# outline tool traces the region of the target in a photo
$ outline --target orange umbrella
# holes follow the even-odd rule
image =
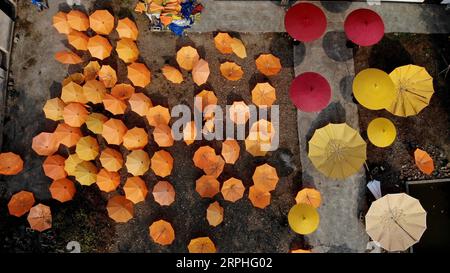
[[[84,67],[83,72],[83,74],[85,78],[86,81],[93,80],[98,76],[98,73],[100,69],[101,68],[99,63],[97,62],[99,61],[91,61]]]
[[[96,11],[92,13],[89,17],[90,28],[96,32],[96,33],[104,35],[109,35],[112,31],[114,28],[114,18],[109,11],[105,10],[96,10]]]
[[[223,33],[219,32],[214,38],[215,47],[223,54],[229,54],[233,53],[232,47],[233,39],[228,33]]]
[[[158,181],[160,182],[156,183],[153,189],[152,194],[154,198],[155,202],[162,206],[168,206],[172,204],[175,200],[175,191],[173,185],[166,181]]]
[[[232,41],[231,46],[233,53],[235,53],[239,58],[243,59],[247,57],[247,54],[245,46],[241,40],[236,38],[233,38]]]
[[[123,141],[123,137],[127,131],[128,130],[124,123],[120,120],[112,118],[111,118],[103,124],[103,130],[102,135],[105,139],[108,144],[116,145],[120,145]]]
[[[281,66],[280,59],[271,54],[262,54],[255,60],[256,64],[258,71],[259,71],[266,76],[271,76],[276,75],[280,72],[281,68]]]
[[[200,59],[194,67],[193,66],[192,75],[193,81],[199,86],[207,82],[210,73],[209,64],[204,59]]]
[[[100,81],[104,84],[106,88],[111,88],[116,84],[117,80],[117,76],[116,72],[111,66],[107,65],[102,65],[101,69],[98,72],[98,76]]]
[[[188,71],[191,71],[195,65],[199,60],[199,55],[196,49],[190,46],[185,46],[180,49],[177,52],[176,56],[176,60],[179,66],[184,69]]]
[[[73,102],[77,102],[82,104],[86,104],[88,101],[85,96],[83,90],[82,86],[74,82],[71,82],[62,87],[61,98],[63,102],[68,103]]]
[[[105,94],[104,96],[103,103],[105,109],[114,115],[119,115],[124,114],[127,107],[127,104],[122,100],[114,96],[109,94]]]
[[[161,69],[163,74],[166,79],[173,83],[178,84],[183,82],[183,77],[181,72],[176,68],[172,66],[168,65],[164,65],[162,69]]]
[[[131,110],[141,116],[145,116],[150,108],[151,107],[153,107],[152,102],[149,97],[148,97],[143,93],[135,93],[129,98],[128,103],[130,104]]]
[[[132,85],[128,84],[120,83],[122,84],[117,84],[113,87],[111,91],[111,95],[121,100],[125,100],[130,98],[132,94],[136,93],[135,92],[135,88]]]
[[[265,156],[271,146],[271,142],[270,139],[262,139],[259,133],[257,132],[250,132],[245,141],[245,146],[248,153],[255,157],[260,156]]]
[[[276,132],[274,127],[272,123],[264,119],[261,119],[251,125],[250,130],[250,132],[256,132],[261,139],[263,140],[270,141],[274,136]]]
[[[94,104],[98,104],[102,103],[103,100],[106,93],[106,88],[104,84],[98,80],[92,79],[93,80],[88,80],[83,86],[83,93],[87,101],[88,101]]]
[[[123,185],[123,189],[125,193],[126,198],[136,204],[140,202],[145,201],[145,199],[148,193],[148,190],[146,185],[144,181],[140,177],[134,176],[136,177],[128,177],[124,186]]]
[[[320,206],[321,202],[321,195],[319,191],[315,189],[311,188],[305,188],[301,190],[300,190],[297,195],[295,199],[297,204],[302,203],[304,203],[314,207],[317,208]]]
[[[205,134],[212,133],[214,132],[215,124],[215,117],[213,116],[211,117],[206,117],[205,116],[206,120],[203,127],[203,133]],[[210,113],[207,115],[213,115],[213,112],[208,111],[206,111]]]
[[[111,172],[104,168],[99,171],[97,175],[97,179],[96,183],[98,187],[101,191],[108,192],[110,192],[115,191],[120,184],[120,174],[116,172]]]
[[[215,196],[220,190],[220,184],[214,176],[203,175],[203,176],[196,180],[196,190],[199,195],[204,198],[208,198],[207,197],[211,198]]]
[[[239,158],[240,148],[240,147],[237,141],[233,139],[226,139],[222,144],[222,151],[221,153],[226,163],[230,164],[234,164],[237,160]]]
[[[252,177],[255,187],[263,191],[265,191],[269,192],[275,190],[277,184],[279,180],[277,173],[275,168],[271,166],[266,163],[257,167],[256,168]]]
[[[55,121],[62,120],[63,118],[63,112],[65,105],[65,103],[59,98],[55,98],[47,100],[43,108],[44,113],[46,117],[47,118]]]
[[[198,168],[202,169],[206,168],[211,161],[215,159],[216,155],[215,151],[212,147],[208,146],[200,146],[202,147],[198,148],[194,154],[193,159],[194,165]]]
[[[416,164],[419,169],[424,173],[428,175],[431,175],[434,170],[434,164],[433,160],[429,154],[427,152],[417,148],[414,153],[415,161]]]
[[[189,121],[185,126],[183,130],[183,138],[184,142],[188,145],[192,144],[196,138],[197,134],[197,130],[195,125],[195,121]]]
[[[297,249],[293,249],[295,250],[291,250],[290,253],[312,253],[312,252],[311,250]]]
[[[80,159],[77,154],[69,154],[68,158],[65,160],[64,165],[64,169],[67,173],[67,174],[71,176],[75,176],[75,172],[76,166],[82,162],[84,161]]]
[[[52,226],[52,217],[50,207],[42,204],[41,203],[31,208],[27,217],[27,219],[30,225],[31,229],[36,230],[41,232],[51,228]]]
[[[142,2],[138,2],[135,7],[134,11],[141,14],[147,10],[146,5],[146,3]]]
[[[71,10],[67,15],[67,21],[70,27],[78,31],[84,31],[88,30],[89,26],[89,19],[86,14],[78,10]]]
[[[54,180],[57,180],[62,179],[67,177],[67,173],[64,169],[65,165],[65,158],[60,155],[55,154],[55,155],[48,156],[43,163],[42,167],[46,176]]]
[[[80,50],[84,51],[87,50],[87,49],[89,38],[87,35],[82,32],[74,30],[72,30],[67,36],[69,44],[73,46],[76,50]]]
[[[215,246],[214,244],[209,237],[200,237],[191,240],[188,246],[189,253],[214,253],[217,251]]]
[[[240,66],[233,62],[227,62],[229,61],[225,62],[220,65],[220,69],[222,76],[231,81],[236,81],[241,79],[244,73],[241,67],[242,66]]]
[[[223,171],[225,164],[225,162],[220,155],[215,155],[215,156],[210,158],[209,161],[209,162],[205,168],[203,168],[203,172],[204,171],[206,175],[212,176],[217,178]]]
[[[97,134],[101,134],[103,130],[103,123],[107,121],[108,119],[107,117],[99,113],[91,113],[87,118],[85,123],[87,127],[92,133]]]
[[[55,52],[55,56],[54,56],[57,61],[63,64],[77,64],[82,62],[82,59],[76,54],[70,51],[66,50],[63,50],[56,53]]]
[[[223,183],[221,191],[222,194],[224,199],[231,202],[235,202],[243,197],[244,191],[245,193],[245,188],[241,180],[234,178],[230,178]]]
[[[231,121],[236,124],[246,124],[249,119],[250,115],[250,110],[248,106],[246,105],[244,101],[235,101],[229,108],[229,116]]]
[[[218,100],[213,91],[206,90],[202,90],[201,92],[197,94],[194,98],[194,106],[200,111],[204,111],[207,106],[212,105],[217,105]],[[208,118],[212,117],[206,113],[205,112],[205,117]],[[197,100],[200,100],[201,104],[196,103]]]
[[[119,38],[128,38],[136,41],[139,33],[138,29],[136,25],[133,21],[128,18],[125,18],[123,19],[118,20],[118,24],[116,28],[117,33],[118,31]]]
[[[123,145],[127,150],[131,150],[142,149],[147,145],[148,141],[148,135],[144,129],[136,127],[133,128],[127,131],[123,138]]]
[[[144,88],[151,83],[151,73],[150,71],[145,64],[139,63],[133,63],[129,65],[128,64],[127,70],[128,68],[128,78],[133,84],[133,85]]]
[[[276,99],[276,94],[275,89],[270,83],[264,82],[266,83],[257,83],[253,90],[252,91],[252,102],[256,105],[260,107],[264,107],[271,106],[274,102]]]
[[[112,48],[112,47],[109,41],[105,37],[98,35],[91,37],[88,42],[87,48],[90,53],[92,57],[102,60],[103,60],[110,56]]]
[[[123,165],[123,161],[122,154],[118,151],[114,149],[108,147],[102,151],[100,156],[99,159],[103,167],[107,170],[111,172],[115,172],[119,171],[122,167]]]
[[[57,144],[57,145],[61,144],[64,145],[69,148],[75,146],[78,141],[82,136],[82,134],[80,128],[74,127],[72,127],[64,123],[60,123],[57,127],[54,132],[54,137]]]
[[[170,121],[171,117],[169,110],[169,109],[160,105],[156,105],[158,106],[150,107],[146,115],[146,118],[149,124],[156,127],[159,124],[163,124],[168,125]]]
[[[33,206],[35,202],[34,196],[32,192],[24,191],[23,190],[13,195],[8,203],[8,208],[9,214],[18,217],[20,217],[27,213]]]
[[[166,151],[162,150],[155,152],[151,159],[151,168],[156,175],[161,177],[165,177],[170,175],[172,171],[173,167],[173,160],[174,160],[170,153]]]
[[[160,15],[160,19],[161,23],[165,26],[168,26],[171,22],[172,24],[173,19],[172,17],[167,15],[162,14]],[[153,5],[153,2],[152,3]]]
[[[24,162],[20,156],[11,152],[7,152],[3,153],[0,153],[0,175],[15,175],[19,173],[23,170],[23,166]]]
[[[132,174],[134,176],[138,176],[143,175],[148,171],[150,163],[150,160],[148,155],[145,151],[141,150],[133,150],[132,152],[127,155],[125,166],[127,167],[128,173]]]
[[[215,202],[210,204],[207,209],[207,213],[206,216],[207,220],[210,225],[215,227],[222,223],[223,219],[223,214],[224,210],[216,200]]]
[[[168,147],[173,146],[174,142],[173,135],[171,128],[167,125],[163,124],[158,124],[154,129],[153,134],[153,138],[159,147]]]
[[[76,192],[76,189],[73,182],[70,180],[66,178],[61,178],[63,179],[55,180],[53,181],[49,188],[52,198],[61,202],[66,202],[72,200]]]
[[[116,47],[116,51],[120,59],[124,61],[126,63],[130,63],[134,62],[138,59],[139,53],[139,51],[136,44],[133,40],[124,38],[118,41]]]
[[[81,159],[86,161],[95,160],[95,159],[98,155],[99,151],[99,146],[97,141],[94,137],[90,136],[86,136],[81,138],[80,139],[76,146],[76,153],[79,157]]]
[[[108,200],[107,207],[108,216],[116,222],[121,223],[125,223],[134,217],[133,216],[134,212],[133,203],[124,197],[125,196],[116,195]]]
[[[72,74],[71,74],[63,80],[62,85],[63,86],[64,86],[71,82],[74,82],[80,85],[84,83],[85,79],[84,75],[81,73],[74,73]]]
[[[54,136],[53,133],[43,132],[33,138],[32,143],[32,149],[39,155],[43,156],[47,156],[51,155],[57,151],[58,150],[58,146]]]
[[[72,28],[70,26],[67,21],[67,13],[63,12],[60,11],[53,16],[53,27],[61,34],[69,34],[72,30]]]
[[[253,206],[259,208],[263,209],[269,205],[271,201],[271,196],[270,192],[264,191],[260,189],[255,186],[251,186],[249,189],[249,198]]]
[[[153,222],[149,228],[149,232],[150,236],[154,242],[159,244],[162,245],[169,245],[173,242],[175,238],[175,234],[174,230],[172,226],[169,222],[162,220],[158,220],[160,221]]]
[[[70,126],[75,127],[79,127],[84,124],[89,114],[87,110],[82,104],[73,102],[68,104],[64,107],[63,115],[64,121],[64,122]]]

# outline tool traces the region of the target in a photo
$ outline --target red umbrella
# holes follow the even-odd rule
[[[371,10],[367,9],[357,9],[350,13],[345,20],[344,27],[347,38],[356,44],[363,46],[370,46],[375,44],[379,42],[382,38],[384,34],[384,24],[382,18],[375,12]]]
[[[291,7],[286,14],[284,21],[286,30],[291,37],[295,39],[303,42],[307,42],[315,40],[321,37],[326,30],[327,22],[326,17],[324,13],[321,9],[314,5],[309,3],[300,3]]]
[[[306,72],[296,77],[291,84],[289,94],[290,92],[290,99],[296,106],[299,109],[306,112],[318,112],[327,106],[330,100],[331,96],[331,88],[328,82],[324,77],[317,73],[311,72]]]

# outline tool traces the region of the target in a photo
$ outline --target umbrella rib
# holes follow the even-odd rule
[[[409,237],[415,241],[419,241],[413,237],[407,230],[400,225],[400,223],[398,223],[396,219],[392,218],[392,219],[397,226],[401,228],[400,229],[404,231]],[[390,204],[388,197],[387,199],[388,207],[391,214],[392,216],[393,214]]]

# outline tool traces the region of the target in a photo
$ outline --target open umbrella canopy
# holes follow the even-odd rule
[[[150,71],[145,64],[141,63],[133,63],[129,65],[128,65],[127,69],[128,73],[128,79],[132,82],[134,86],[136,86],[144,88],[151,83],[151,73]]]
[[[197,129],[195,123],[195,121],[189,121],[185,126],[183,130],[183,139],[187,146],[191,144],[195,141],[197,134]]]
[[[88,16],[84,13],[78,10],[71,10],[67,15],[67,21],[70,27],[75,30],[80,31],[87,31],[90,25],[89,24],[89,20]]]
[[[197,192],[201,197],[206,198],[213,198],[220,190],[220,184],[218,180],[213,176],[203,175],[203,176],[196,180],[196,186],[195,188]]]
[[[139,31],[136,25],[129,17],[122,19],[118,20],[118,23],[116,29],[120,39],[126,38],[131,39],[135,41],[138,37]]]
[[[210,238],[208,237],[198,237],[200,238],[191,239],[190,243],[188,245],[188,249],[189,253],[216,253],[216,248],[214,244]]]
[[[71,82],[62,87],[61,98],[64,103],[77,102],[82,104],[86,104],[88,101],[85,96],[83,91],[83,87],[75,82]]]
[[[82,59],[76,54],[70,51],[66,50],[63,50],[56,53],[55,52],[55,56],[54,56],[57,61],[63,64],[78,64],[82,62]]]
[[[250,200],[253,206],[259,208],[263,209],[269,205],[270,205],[271,201],[271,196],[270,192],[262,190],[262,189],[257,187],[254,185],[249,188],[249,193],[248,197]]]
[[[223,159],[220,155],[214,155],[216,156],[210,158],[208,164],[203,169],[206,175],[216,177],[216,178],[220,176],[220,175],[223,171],[225,165],[225,161]]]
[[[222,149],[221,154],[227,164],[233,164],[237,161],[238,157],[239,159],[240,147],[238,143],[235,139],[228,139],[222,142]]]
[[[314,208],[318,208],[320,205],[322,200],[320,192],[318,190],[311,188],[304,188],[298,192],[295,199],[297,204],[304,203],[314,207]]]
[[[378,147],[387,147],[391,145],[394,141],[396,137],[396,130],[395,126],[389,119],[383,118],[375,118],[370,122],[368,126],[367,133],[369,139],[371,143]]]
[[[98,171],[95,165],[91,162],[85,161],[80,162],[82,163],[77,164],[75,168],[74,175],[77,181],[82,185],[89,186],[95,183],[97,179],[96,176],[98,172]]]
[[[245,46],[241,40],[237,38],[232,38],[231,46],[233,53],[235,53],[239,58],[243,59],[247,57],[247,55]]]
[[[76,166],[82,162],[84,161],[80,159],[76,153],[73,154],[69,154],[68,158],[65,160],[64,165],[64,169],[67,173],[67,174],[71,176],[75,176],[75,172]]]
[[[165,78],[171,82],[177,84],[179,84],[183,82],[183,76],[181,72],[176,68],[172,66],[168,65],[164,65],[161,70]]]
[[[250,132],[245,141],[245,143],[246,151],[255,157],[260,156],[265,156],[271,147],[272,143],[271,144],[271,139],[267,137],[262,137],[262,134],[256,131]]]
[[[162,206],[168,206],[172,204],[175,200],[175,190],[173,186],[169,182],[165,181],[158,181],[155,185],[152,192],[155,202]]]
[[[32,138],[32,149],[39,155],[44,156],[48,156],[53,154],[57,151],[58,147],[58,146],[53,133],[43,132]]]
[[[143,181],[140,177],[134,176],[136,177],[128,177],[123,187],[123,189],[125,193],[126,198],[136,204],[140,202],[145,201],[145,199],[148,193],[148,190],[144,180]]]
[[[24,162],[20,156],[14,153],[10,152],[6,152],[4,153],[0,153],[0,175],[15,175],[19,173],[23,170],[23,166]]]
[[[190,72],[199,60],[200,58],[198,53],[196,49],[190,46],[185,46],[178,50],[176,56],[176,60],[179,66],[184,69]]]
[[[424,173],[428,175],[431,175],[434,170],[434,164],[433,160],[429,154],[427,152],[417,148],[414,153],[415,162],[417,167]]]
[[[78,73],[73,73],[66,77],[62,82],[62,86],[64,86],[70,83],[71,82],[75,82],[77,84],[82,85],[84,83],[85,79],[84,75],[82,73],[76,72]]]
[[[317,169],[326,176],[335,179],[343,179],[359,171],[366,159],[366,144],[358,132],[345,123],[339,124],[329,124],[315,131],[312,137],[309,141],[309,149],[308,156]]]
[[[233,53],[232,47],[233,39],[228,33],[224,33],[220,32],[214,37],[214,43],[217,50],[223,54],[229,54]]]
[[[384,109],[392,105],[395,99],[396,93],[394,84],[388,74],[381,70],[373,68],[368,68],[358,73],[354,79],[353,84],[353,93],[357,101],[363,106],[371,110],[379,110]]]
[[[102,65],[101,69],[98,72],[98,76],[100,81],[104,84],[106,88],[112,88],[117,82],[117,76],[116,72],[111,66],[107,65]]]
[[[260,189],[260,190],[269,192],[275,190],[277,184],[279,180],[277,173],[275,168],[266,163],[257,167],[256,168],[252,177],[252,179],[256,188]]]
[[[131,150],[142,149],[147,145],[148,141],[148,135],[144,129],[136,127],[133,128],[127,131],[123,138],[123,145],[127,150]]]
[[[114,17],[109,11],[105,10],[95,10],[89,17],[90,28],[94,31],[99,34],[105,35],[109,35],[112,31],[114,28]]]
[[[413,65],[407,65],[396,68],[389,75],[395,86],[396,95],[393,103],[386,108],[386,110],[395,115],[404,117],[409,116],[416,115],[429,104],[431,98],[434,93],[433,79],[424,67]]]
[[[251,93],[252,93],[252,102],[256,105],[260,107],[266,107],[270,106],[275,102],[276,98],[276,92],[274,87],[267,82],[263,83],[257,83],[253,89]]]
[[[211,226],[215,227],[222,223],[223,221],[224,210],[223,207],[220,206],[219,202],[215,201],[208,206],[206,216],[208,222]]]
[[[200,59],[195,65],[192,70],[192,77],[194,82],[199,86],[207,82],[210,72],[209,66],[208,62],[203,59]]]
[[[67,104],[64,108],[63,113],[63,118],[65,123],[70,126],[75,127],[81,127],[85,122],[89,114],[89,113],[82,103],[72,102]]]
[[[90,61],[83,69],[83,74],[84,76],[86,81],[93,80],[97,78],[99,72],[101,67],[98,61]]]
[[[63,118],[63,112],[65,105],[65,103],[59,98],[58,97],[47,100],[43,108],[43,112],[44,112],[46,118],[56,121],[64,119]]]
[[[324,77],[317,73],[311,72],[307,72],[298,76],[292,81],[289,92],[290,98],[297,108],[303,111],[308,112],[318,112],[325,108],[328,104],[331,98],[331,88],[328,82]]]
[[[235,101],[229,108],[229,117],[230,119],[233,123],[243,125],[241,124],[246,124],[250,117],[250,110],[247,104],[246,105],[244,101]]]
[[[211,162],[211,161],[215,159],[216,155],[215,151],[212,147],[208,146],[200,146],[195,152],[193,158],[194,165],[198,168],[203,169],[207,167]]]
[[[53,23],[53,27],[61,34],[69,34],[72,30],[72,29],[67,21],[67,13],[60,11],[54,15],[52,19]]]
[[[65,158],[60,155],[55,154],[55,155],[48,156],[44,161],[42,165],[44,172],[45,175],[50,178],[54,180],[64,179],[67,175],[67,174],[64,168],[65,166]]]
[[[139,54],[139,50],[136,44],[133,40],[125,38],[118,41],[116,47],[116,51],[120,59],[124,61],[126,63],[130,63],[135,62],[138,58]]]
[[[88,102],[90,102],[94,104],[98,104],[102,103],[106,93],[106,88],[104,84],[100,81],[93,79],[92,80],[85,81],[87,82],[83,85],[83,92],[84,96]]]
[[[8,208],[9,214],[18,217],[20,217],[27,213],[33,206],[35,202],[35,200],[34,196],[32,192],[25,191],[21,191],[19,192],[18,192],[13,195],[8,203]]]
[[[159,244],[162,245],[171,245],[175,238],[175,234],[174,230],[172,226],[169,222],[163,220],[159,220],[159,221],[154,222],[150,225],[149,230],[150,237],[151,237],[154,242]]]
[[[222,75],[222,76],[231,81],[237,81],[241,79],[244,73],[241,67],[242,66],[237,65],[236,63],[227,61],[227,62],[222,63],[220,66],[220,71]]]
[[[110,43],[107,38],[104,37],[99,35],[97,35],[90,38],[89,39],[87,47],[88,51],[90,52],[91,56],[98,59],[103,60],[110,56],[112,49],[112,47]]]
[[[291,253],[312,253],[312,251],[310,250],[298,249],[294,249],[289,252]]]
[[[99,153],[99,146],[97,141],[94,137],[90,136],[81,137],[76,146],[76,153],[79,157],[81,159],[86,161],[95,160],[95,159]]]
[[[122,100],[110,94],[105,94],[102,103],[103,101],[104,109],[108,111],[114,115],[120,115],[124,114],[127,108],[127,103]]]
[[[103,167],[107,170],[111,172],[115,172],[119,171],[122,167],[123,165],[123,161],[122,154],[118,151],[112,148],[107,147],[106,149],[102,150],[99,159]]]
[[[148,154],[143,150],[133,150],[132,152],[127,155],[126,160],[125,166],[126,166],[128,173],[132,174],[134,176],[138,176],[143,175],[148,171],[150,163],[150,160]]]
[[[241,180],[232,177],[224,182],[221,189],[221,192],[224,199],[233,203],[242,198],[245,191],[245,188]]]
[[[76,189],[73,182],[70,180],[66,178],[61,178],[63,179],[54,180],[51,184],[49,188],[52,198],[61,202],[66,202],[72,200],[76,192]]]
[[[379,42],[383,38],[384,34],[384,24],[382,19],[375,11],[368,9],[358,9],[351,12],[346,18],[344,24],[344,28],[347,38],[357,45],[364,46],[371,46]]]
[[[51,212],[50,207],[39,203],[39,204],[31,208],[27,217],[28,222],[30,225],[31,229],[41,232],[51,228],[52,226],[52,216]]]
[[[73,147],[74,146],[78,143],[78,140],[82,137],[82,133],[80,129],[76,127],[72,127],[64,123],[60,123],[55,130],[53,135],[58,146],[59,145],[61,144],[69,148]]]
[[[216,96],[213,91],[206,90],[202,90],[201,92],[194,96],[194,106],[200,111],[204,112],[205,118],[211,118],[209,111],[205,111],[205,108],[210,105],[215,106],[213,105],[217,105],[218,100]],[[195,101],[200,100],[201,104],[197,104]]]
[[[143,117],[146,116],[147,113],[151,106],[152,108],[153,106],[151,99],[148,97],[143,93],[135,93],[129,98],[128,102],[130,105],[131,111],[132,111],[139,115]]]
[[[121,223],[125,223],[129,221],[129,220],[133,218],[134,212],[133,204],[131,201],[120,195],[118,195],[111,197],[108,201],[106,209],[107,209],[108,215],[108,216],[116,222]]]
[[[271,54],[261,54],[256,60],[256,66],[259,72],[266,76],[270,76],[277,75],[280,71],[282,66],[279,58]]]
[[[166,151],[162,150],[155,152],[151,159],[151,168],[156,175],[161,177],[165,177],[170,175],[172,171],[173,167],[173,162],[174,160],[170,153]]]
[[[309,42],[317,39],[321,37],[325,31],[327,26],[327,22],[326,17],[323,11],[318,7],[310,3],[298,3],[300,4],[293,5],[287,12],[284,19],[284,23],[286,30],[291,37],[299,41],[305,42]]]
[[[309,234],[313,232],[318,228],[320,219],[319,215],[317,211],[313,206],[304,203],[300,203],[293,206],[290,210],[288,214],[288,221],[290,226],[293,231],[299,234],[305,235]]]
[[[99,171],[97,175],[97,179],[96,183],[98,187],[101,191],[108,192],[110,192],[115,191],[120,184],[120,174],[117,172],[109,171],[105,168],[104,168]]]
[[[130,98],[135,92],[135,88],[131,85],[129,84],[119,83],[121,84],[116,84],[111,90],[111,95],[121,100],[126,100]]]
[[[163,124],[168,125],[170,121],[171,117],[169,110],[169,109],[160,105],[150,107],[146,115],[146,119],[150,125],[155,127],[160,124]]]
[[[275,135],[276,131],[275,128],[272,123],[268,121],[265,119],[261,119],[251,125],[250,129],[250,133],[255,132],[258,134],[261,139],[270,141]]]
[[[154,128],[153,133],[153,139],[159,147],[170,147],[174,145],[173,133],[171,129],[168,125],[163,124],[159,124]]]
[[[72,30],[67,36],[69,44],[73,46],[76,50],[80,50],[84,51],[87,50],[88,40],[89,42],[89,37],[84,33],[79,31],[73,30]]]
[[[372,203],[365,217],[366,221],[366,231],[373,240],[379,242],[382,247],[389,251],[402,251],[406,250],[411,246],[419,241],[427,226],[426,221],[426,212],[423,208],[418,200],[404,193],[398,193],[396,194],[388,194],[377,200]]]

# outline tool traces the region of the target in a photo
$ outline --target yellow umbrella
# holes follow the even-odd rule
[[[106,93],[106,88],[104,84],[98,80],[92,79],[92,80],[85,81],[87,82],[83,85],[83,93],[86,100],[94,104],[98,104],[102,103],[103,100]]]
[[[118,24],[116,28],[116,30],[119,34],[119,38],[123,39],[124,38],[128,38],[133,40],[137,40],[137,37],[139,33],[138,29],[136,25],[132,20],[128,18],[126,18],[118,20]]]
[[[423,208],[418,200],[404,193],[388,194],[377,200],[372,203],[365,217],[366,221],[366,231],[373,240],[379,242],[382,247],[389,251],[403,251],[419,241],[426,228],[426,212]]]
[[[234,38],[233,37],[231,44],[231,48],[234,54],[235,53],[239,58],[243,59],[247,57],[246,49],[243,43],[240,39]]]
[[[137,59],[139,55],[139,51],[134,41],[130,39],[125,38],[118,41],[116,47],[116,51],[118,54],[119,58],[125,62],[126,63],[131,63],[137,60]]]
[[[112,47],[108,40],[104,37],[99,35],[96,35],[96,36],[89,38],[87,48],[90,53],[92,57],[97,58],[101,60],[103,60],[108,57],[109,57],[111,53]]]
[[[74,82],[80,85],[84,83],[85,79],[84,75],[81,73],[73,73],[66,77],[62,82],[62,86],[64,86],[71,82]]]
[[[107,121],[108,119],[107,117],[102,114],[98,113],[91,113],[87,118],[85,122],[86,125],[89,130],[95,134],[102,134],[103,130],[103,123]]]
[[[81,137],[76,146],[76,153],[80,159],[87,161],[94,160],[96,160],[95,159],[99,153],[99,146],[96,139],[90,136],[85,136],[87,137]]]
[[[81,185],[85,185],[87,186],[91,185],[95,183],[97,179],[97,172],[98,172],[96,167],[92,162],[86,161],[84,161],[76,165],[74,174],[76,179]]]
[[[371,143],[378,147],[387,147],[391,145],[394,141],[396,137],[396,130],[395,126],[389,119],[383,118],[376,118],[370,122],[368,126],[367,133],[369,139]]]
[[[98,72],[98,76],[100,81],[104,84],[106,88],[110,88],[114,87],[117,81],[117,74],[116,72],[111,66],[107,65],[102,65],[101,69]]]
[[[305,235],[309,234],[313,232],[318,228],[319,224],[319,215],[316,209],[312,206],[304,203],[300,203],[293,206],[290,210],[288,214],[288,221],[290,226],[293,231],[300,234]]]
[[[405,65],[397,68],[389,74],[390,77],[394,83],[395,87],[395,97],[393,103],[386,107],[386,110],[395,115],[404,117],[418,114],[420,111],[428,105],[434,92],[433,83],[433,79],[429,74],[424,67],[413,65]]]
[[[109,11],[105,10],[96,10],[89,16],[90,28],[96,32],[96,33],[104,35],[109,35],[112,31],[114,27],[114,18]]]
[[[344,123],[340,124],[329,124],[315,131],[309,142],[309,151],[308,156],[317,169],[326,176],[335,179],[343,179],[357,172],[365,162],[366,158],[366,144],[357,131]]]
[[[191,71],[195,65],[199,60],[199,55],[196,49],[190,46],[185,46],[178,50],[176,56],[176,60],[179,66],[184,69],[188,71]]]
[[[64,119],[63,118],[63,113],[65,105],[65,103],[59,98],[55,98],[51,99],[48,99],[43,108],[46,118],[56,121]]]
[[[395,98],[395,86],[388,74],[381,70],[373,68],[368,68],[358,73],[354,79],[353,84],[353,93],[357,101],[363,106],[371,110],[379,110],[384,109],[390,106],[393,102]]]
[[[126,162],[125,164],[127,168],[128,172],[134,176],[138,176],[143,175],[148,171],[150,163],[150,160],[148,155],[145,151],[141,150],[134,150],[129,154],[127,155]]]
[[[75,170],[76,166],[82,162],[84,161],[77,156],[76,152],[75,154],[70,154],[64,163],[64,169],[70,177],[71,176],[75,176]]]
[[[86,81],[93,80],[97,77],[101,67],[98,61],[91,61],[84,67],[83,72],[83,74],[85,78]]]
[[[88,101],[85,96],[83,90],[82,86],[74,82],[69,82],[69,83],[62,87],[61,98],[65,103],[76,102],[83,104],[86,104]]]

